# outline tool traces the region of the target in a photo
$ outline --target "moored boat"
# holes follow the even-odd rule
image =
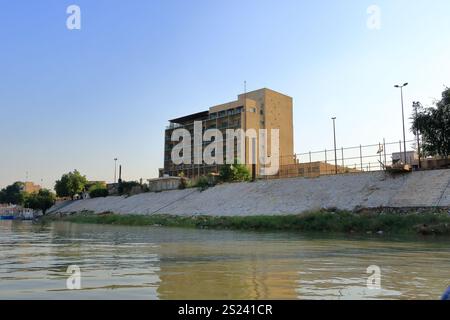
[[[4,216],[0,216],[0,220],[13,220],[16,218],[12,215],[2,215]]]

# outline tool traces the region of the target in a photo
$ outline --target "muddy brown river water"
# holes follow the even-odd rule
[[[132,227],[55,223],[44,226],[28,222],[0,221],[0,299],[439,299],[450,282],[450,238],[412,238],[377,236],[343,236],[284,233],[198,230],[156,227]],[[69,266],[81,273],[67,273]],[[380,275],[373,269],[367,270],[369,266],[379,267]]]

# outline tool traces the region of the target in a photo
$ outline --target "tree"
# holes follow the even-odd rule
[[[87,183],[86,177],[81,175],[77,170],[73,171],[63,175],[60,180],[57,180],[55,184],[55,190],[58,197],[70,197],[73,199],[76,194],[79,194],[85,190],[85,186]]]
[[[89,187],[89,195],[91,198],[106,197],[109,195],[109,192],[105,184],[98,182]]]
[[[221,180],[225,182],[238,182],[249,181],[250,179],[250,173],[248,169],[244,164],[240,164],[235,161],[235,164],[232,165],[228,164],[221,166],[219,174]]]
[[[234,174],[234,181],[239,181],[241,182],[250,180],[250,173],[248,169],[245,165],[241,164],[235,164],[234,166],[233,164]]]
[[[42,210],[43,214],[45,214],[47,210],[53,206],[55,202],[56,198],[55,194],[53,193],[49,190],[45,189],[41,189],[36,193],[27,194],[24,201],[25,205],[25,207],[36,210]]]
[[[24,202],[25,195],[23,191],[24,185],[22,182],[15,182],[0,191],[0,203],[9,203],[18,205],[22,205]]]
[[[231,182],[233,179],[233,174],[232,165],[228,164],[227,164],[220,167],[219,176],[221,181],[222,180],[224,182]]]
[[[435,107],[422,108],[419,103],[416,116],[415,111],[412,116],[413,123],[412,124],[412,131],[415,132],[419,131],[422,136],[422,153],[426,156],[440,156],[446,158],[450,155],[450,88],[446,88],[442,94],[442,99],[435,103]]]

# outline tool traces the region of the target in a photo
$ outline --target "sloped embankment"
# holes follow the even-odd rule
[[[98,213],[109,212],[120,214],[160,214],[183,215],[246,216],[255,215],[277,215],[296,214],[322,208],[334,208],[342,210],[353,210],[359,207],[367,208],[388,207],[400,208],[409,207],[450,207],[450,169],[419,172],[393,177],[380,172],[373,173],[327,176],[314,179],[297,178],[291,179],[261,181],[250,183],[223,184],[202,192],[195,189],[178,190],[155,193],[147,193],[129,197],[112,197],[81,200],[61,204],[50,209],[49,213],[69,213],[87,211]]]

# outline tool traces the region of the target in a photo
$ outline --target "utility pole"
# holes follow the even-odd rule
[[[403,87],[407,86],[408,84],[409,83],[405,83],[402,85],[396,85],[393,87],[400,88],[401,94],[401,98],[402,116],[403,133],[404,151],[403,149],[404,155],[404,161],[405,165],[407,163],[406,154],[406,138],[405,129],[404,112],[403,93]]]
[[[118,158],[114,158],[115,163],[114,172],[114,183],[116,183],[117,179],[116,181],[117,175],[117,162]]]
[[[247,81],[244,81],[244,124],[244,132],[246,132],[247,128],[247,112],[246,108],[247,92]],[[246,160],[248,154],[247,149],[247,138],[245,134],[244,135],[244,155],[240,155],[244,157],[243,162],[244,166],[245,165],[248,163],[247,158]],[[238,159],[241,161],[242,163],[242,159]],[[233,162],[234,164],[234,160],[233,158]]]
[[[417,127],[415,134],[416,134],[417,142],[418,163],[418,168],[421,169],[421,160],[420,143],[420,134],[418,129]],[[415,116],[417,120],[418,114],[417,110],[420,105],[420,102],[413,102],[413,104],[415,111]]]
[[[336,117],[334,117],[332,118],[333,122],[333,126],[334,142],[334,146],[335,162],[335,172],[336,176],[338,174],[337,163],[337,155],[336,142],[336,138],[335,123]]]

